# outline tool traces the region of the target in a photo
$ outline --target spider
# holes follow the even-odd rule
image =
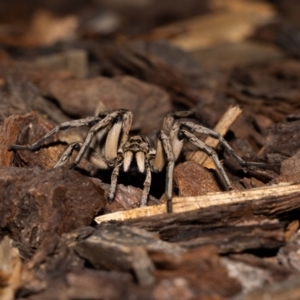
[[[58,125],[43,137],[31,145],[10,145],[9,148],[15,150],[35,150],[42,146],[47,139],[61,130],[85,126],[91,127],[88,132],[84,141],[70,144],[63,153],[54,168],[64,165],[69,159],[74,149],[79,151],[71,167],[72,169],[79,164],[84,156],[94,165],[101,170],[112,170],[111,177],[111,184],[108,198],[108,202],[112,204],[116,192],[118,177],[121,169],[125,174],[134,171],[145,176],[141,201],[141,206],[146,206],[151,183],[152,173],[160,172],[166,167],[166,185],[165,189],[167,208],[167,212],[172,212],[172,205],[173,173],[175,163],[181,153],[183,146],[185,140],[189,142],[212,157],[220,178],[223,183],[227,191],[232,189],[230,181],[215,151],[209,147],[194,134],[198,133],[203,134],[219,140],[220,144],[243,166],[262,166],[261,162],[247,162],[237,155],[228,143],[218,132],[193,122],[180,120],[184,118],[198,118],[195,112],[189,111],[181,111],[168,114],[164,119],[162,128],[157,135],[156,147],[152,140],[146,136],[135,135],[130,137],[129,132],[131,127],[133,114],[128,110],[124,109],[102,112],[93,117],[89,117],[65,122]],[[95,140],[98,140],[99,146],[102,141],[103,146],[100,147],[100,151],[96,151],[93,145]]]

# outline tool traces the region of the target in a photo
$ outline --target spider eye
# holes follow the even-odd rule
[[[180,140],[182,140],[186,137],[185,136],[182,131],[179,131],[177,136],[178,136],[179,141]]]
[[[132,137],[131,142],[134,143],[140,144],[141,142],[141,140],[137,138],[133,138]]]

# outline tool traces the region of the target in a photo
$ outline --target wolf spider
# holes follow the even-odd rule
[[[43,137],[31,145],[9,145],[10,149],[17,150],[35,150],[42,146],[45,140],[61,130],[85,126],[90,127],[85,139],[82,143],[77,142],[69,145],[53,168],[64,165],[70,157],[74,149],[79,151],[71,167],[77,166],[83,157],[88,153],[87,159],[98,168],[104,170],[112,170],[111,179],[111,184],[108,198],[108,202],[112,203],[115,196],[118,178],[120,169],[125,173],[134,171],[145,176],[141,201],[141,206],[146,206],[151,183],[152,173],[161,172],[166,166],[166,184],[165,191],[167,202],[167,211],[172,213],[172,203],[173,175],[174,165],[182,150],[185,139],[210,156],[213,160],[221,180],[228,191],[232,189],[230,181],[215,151],[198,138],[195,133],[203,134],[219,140],[223,147],[243,166],[261,166],[262,164],[258,162],[248,162],[239,157],[223,137],[217,132],[213,130],[189,121],[175,120],[183,118],[197,118],[197,115],[191,111],[181,111],[168,114],[164,119],[162,129],[158,132],[156,146],[151,139],[145,136],[136,135],[129,137],[129,133],[132,122],[132,113],[125,109],[121,109],[113,111],[101,112],[97,116],[64,122],[58,125]],[[95,137],[100,142],[105,142],[99,152],[92,148]]]

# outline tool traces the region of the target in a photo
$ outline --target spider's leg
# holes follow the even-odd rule
[[[122,114],[126,113],[128,111],[122,110],[118,110],[107,114],[104,118],[99,121],[98,123],[91,127],[86,137],[78,154],[75,159],[73,166],[73,167],[77,165],[80,161],[85,153],[90,147],[92,141],[96,134],[102,130],[113,124],[112,128],[111,129],[108,134],[109,135],[111,130],[114,134],[115,133],[119,130],[120,130],[120,126],[118,124],[119,118],[121,118]],[[116,155],[112,158],[115,159],[117,155],[117,150],[115,150],[113,154]],[[112,151],[115,149],[111,149]]]
[[[68,160],[71,156],[74,150],[78,150],[82,144],[83,143],[76,142],[71,144],[70,144],[67,148],[63,153],[57,162],[53,167],[54,168],[64,165]]]
[[[167,114],[163,121],[163,130],[168,133],[170,132],[176,119],[187,118],[192,118],[197,120],[202,121],[202,119],[196,112],[188,110],[189,111],[175,111]]]
[[[104,169],[102,170],[108,169],[108,165],[105,161],[105,159],[100,153],[96,152],[93,148],[89,148],[87,158],[87,160],[100,169]],[[53,167],[54,168],[64,165],[68,160],[71,156],[74,150],[79,150],[83,143],[79,142],[75,142],[75,143],[70,144],[67,148],[63,153],[60,158],[57,162]]]
[[[158,172],[162,171],[166,163],[165,151],[164,150],[162,142],[159,137],[159,133],[157,136],[157,138],[156,149],[154,158],[153,159],[151,162],[152,167],[154,172]]]
[[[191,110],[188,110],[184,111],[175,111],[171,113],[167,114],[170,115],[175,119],[186,118],[190,118],[197,119],[201,120],[201,116],[199,115],[195,112]]]
[[[122,161],[121,163],[117,164],[115,168],[113,170],[111,176],[111,184],[109,193],[108,198],[108,203],[110,203],[110,205],[113,201],[115,196],[117,186],[117,182],[119,174],[120,168],[122,165]]]
[[[124,143],[128,140],[128,137],[132,121],[132,114],[130,111],[124,110],[120,110],[119,113],[113,122],[114,122],[113,126],[112,127],[109,131],[107,135],[104,152],[105,153],[105,157],[107,161],[111,161],[115,159],[117,157],[118,149],[122,147]]]
[[[169,134],[170,138],[175,161],[176,161],[182,151],[184,139],[184,137],[181,133],[180,128],[180,123],[176,122],[173,126]]]
[[[101,120],[99,117],[89,117],[87,118],[65,122],[58,125],[54,128],[48,133],[40,139],[33,144],[31,145],[10,145],[9,146],[10,149],[19,150],[29,150],[33,151],[42,146],[45,141],[50,137],[56,133],[62,130],[67,130],[65,129],[80,127],[85,126],[89,126],[92,124]]]
[[[87,157],[88,161],[92,163],[93,165],[102,170],[105,170],[109,168],[108,164],[106,162],[105,157],[93,149],[91,147],[88,151],[88,155]]]
[[[231,190],[232,188],[231,183],[219,159],[216,153],[213,149],[209,147],[192,133],[186,130],[182,129],[181,131],[184,135],[188,141],[197,147],[201,150],[202,150],[213,159],[214,163],[224,185],[227,190]]]
[[[141,202],[140,206],[146,206],[150,189],[151,183],[151,170],[149,164],[147,164],[146,167],[146,177],[144,183],[143,193],[142,195]]]
[[[174,162],[175,164],[174,156],[170,139],[162,129],[158,134],[158,138],[161,143],[162,148],[166,156],[167,165],[166,176],[166,189],[165,189],[167,204],[167,212],[170,213],[172,212],[172,200],[173,184],[173,180]],[[163,153],[162,153],[158,155],[163,155]]]
[[[181,125],[188,128],[193,131],[199,133],[204,134],[213,138],[217,139],[228,152],[233,157],[243,166],[249,166],[266,167],[265,163],[259,162],[250,162],[243,160],[240,156],[239,157],[228,143],[223,137],[221,134],[213,130],[197,124],[195,124],[191,122],[182,122]]]
[[[126,111],[123,115],[123,129],[122,134],[120,140],[119,148],[123,148],[121,147],[127,142],[129,134],[131,128],[133,115],[132,112],[128,111]]]
[[[166,114],[168,115],[164,117],[163,121],[162,130],[167,133],[169,133],[174,123],[174,118],[172,113],[168,113],[170,114]]]

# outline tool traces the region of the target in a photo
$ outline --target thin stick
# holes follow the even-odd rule
[[[173,213],[181,213],[194,210],[201,209],[212,206],[221,205],[227,205],[242,202],[258,200],[271,195],[274,197],[280,197],[295,193],[300,193],[300,184],[293,185],[290,183],[281,183],[281,184],[241,191],[234,191],[211,193],[205,195],[193,197],[177,197],[173,198]],[[144,217],[147,217],[166,213],[166,204],[161,204],[159,205],[137,208],[108,214],[96,217],[95,220],[98,223],[115,220],[122,221]]]

